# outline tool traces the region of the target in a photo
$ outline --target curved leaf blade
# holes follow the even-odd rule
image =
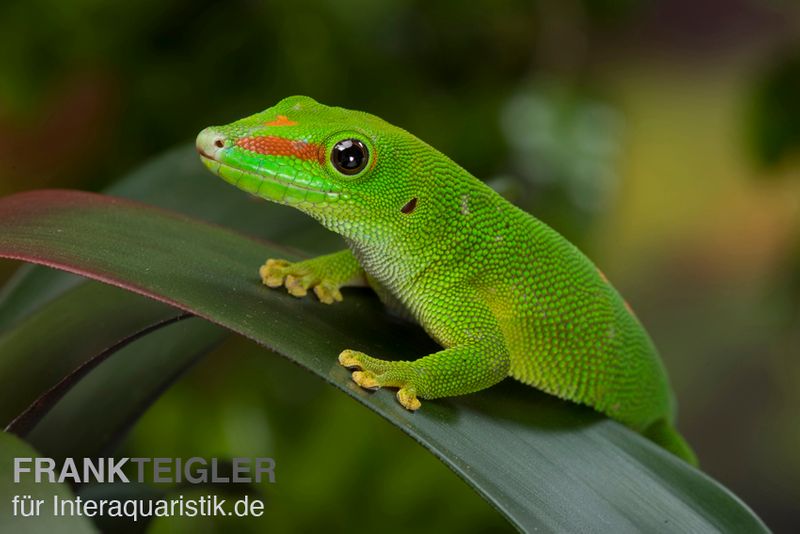
[[[212,323],[194,317],[168,324],[145,336],[134,340],[113,354],[73,387],[38,422],[24,438],[46,456],[58,459],[69,457],[94,457],[107,455],[151,404],[187,369],[230,334],[230,332]]]
[[[194,313],[270,347],[306,367],[388,419],[434,453],[520,528],[553,531],[659,531],[667,524],[681,531],[766,532],[766,527],[744,504],[717,483],[629,430],[586,409],[553,399],[513,383],[462,398],[428,402],[418,414],[408,413],[396,403],[390,391],[369,394],[351,383],[348,372],[336,363],[336,354],[343,348],[360,349],[386,358],[413,358],[436,348],[418,327],[389,321],[374,298],[363,291],[352,291],[336,310],[308,299],[298,300],[261,287],[255,270],[266,257],[283,255],[279,249],[220,228],[131,202],[79,192],[49,191],[20,194],[0,200],[0,255],[50,265],[138,292]]]
[[[4,427],[44,394],[86,363],[88,358],[102,353],[134,333],[174,319],[183,314],[174,308],[104,284],[83,283],[67,291],[52,302],[20,323],[17,327],[0,336],[0,424]]]

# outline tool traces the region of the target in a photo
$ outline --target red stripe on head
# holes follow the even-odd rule
[[[320,145],[303,141],[288,139],[276,136],[258,136],[254,137],[245,137],[237,140],[236,145],[247,150],[261,154],[279,156],[293,156],[303,160],[314,161],[323,160],[321,154]]]

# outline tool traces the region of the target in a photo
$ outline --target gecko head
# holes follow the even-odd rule
[[[205,128],[197,137],[196,146],[202,162],[215,174],[243,190],[271,201],[292,206],[313,216],[330,228],[346,237],[357,238],[358,234],[377,233],[387,225],[408,225],[413,211],[418,218],[418,191],[426,178],[422,166],[436,158],[426,156],[425,151],[443,157],[432,148],[403,130],[367,113],[322,105],[308,97],[296,96],[284,99],[271,108],[227,125]]]

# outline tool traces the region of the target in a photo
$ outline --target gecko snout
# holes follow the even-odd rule
[[[212,127],[202,130],[198,135],[196,141],[196,148],[198,153],[202,156],[207,158],[216,160],[217,155],[226,145],[226,138]]]

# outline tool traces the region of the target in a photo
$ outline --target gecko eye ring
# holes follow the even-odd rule
[[[369,153],[365,144],[357,139],[345,139],[336,143],[331,152],[331,162],[336,170],[342,174],[349,176],[357,174],[365,168],[369,158]]]

